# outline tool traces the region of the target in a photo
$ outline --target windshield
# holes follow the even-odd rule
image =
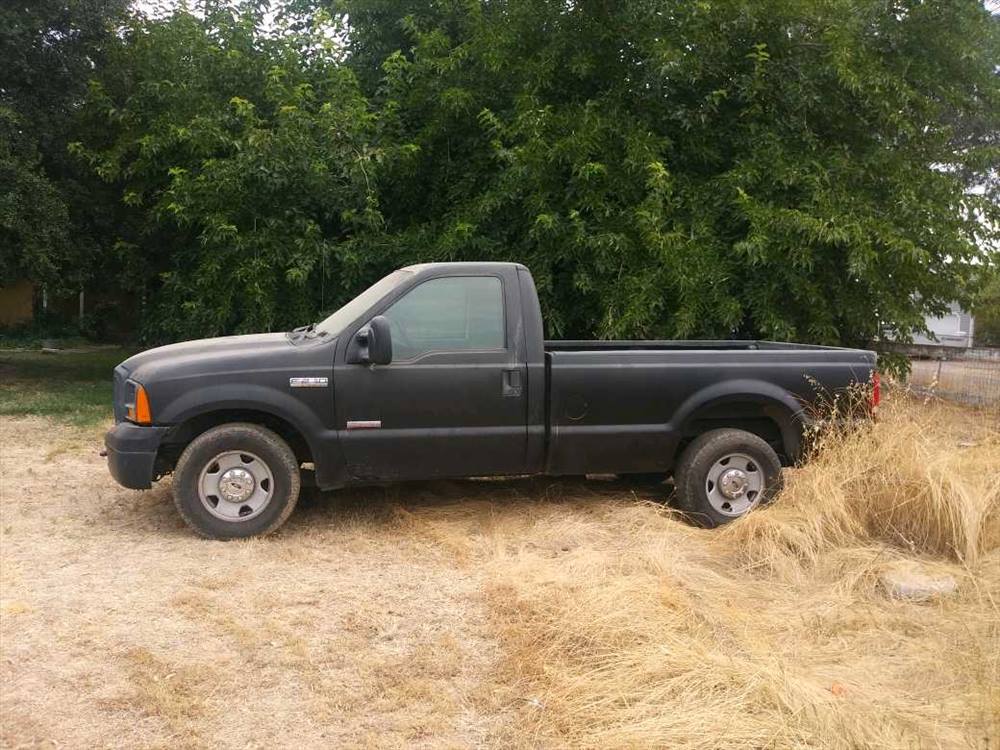
[[[325,333],[331,336],[339,334],[345,327],[360,316],[411,275],[411,271],[397,270],[383,278],[347,303],[317,325],[315,331]]]

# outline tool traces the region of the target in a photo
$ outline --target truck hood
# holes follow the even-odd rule
[[[206,375],[240,369],[254,361],[257,365],[271,361],[278,362],[294,352],[297,347],[285,333],[265,333],[211,338],[188,341],[154,348],[139,353],[124,361],[119,367],[129,377],[144,384],[170,376],[175,373],[189,375],[195,372]]]
[[[328,384],[332,374],[336,339],[328,336],[288,336],[284,332],[224,337],[190,341],[156,348],[135,355],[118,366],[114,373],[114,404],[116,421],[125,417],[126,380],[131,379],[145,387],[155,424],[177,424],[210,407],[253,409],[280,414],[298,413],[300,422],[315,418],[315,414],[332,412],[332,391],[326,387],[291,389],[291,378],[316,378]]]

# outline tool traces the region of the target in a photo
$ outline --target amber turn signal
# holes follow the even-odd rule
[[[129,406],[127,414],[128,418],[132,421],[139,424],[151,424],[151,412],[148,397],[145,390],[141,385],[137,385],[134,404]]]

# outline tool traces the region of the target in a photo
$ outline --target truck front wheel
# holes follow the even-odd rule
[[[691,516],[694,521],[705,527],[716,527],[741,517],[758,505],[768,502],[781,487],[781,466],[779,458],[771,446],[757,435],[738,429],[718,429],[701,434],[687,446],[680,459],[675,475],[677,505]]]
[[[295,507],[300,489],[299,463],[287,443],[270,429],[251,423],[230,423],[213,428],[201,434],[186,447],[177,463],[174,475],[173,492],[176,507],[189,526],[200,535],[215,539],[245,538],[269,533],[283,524]]]

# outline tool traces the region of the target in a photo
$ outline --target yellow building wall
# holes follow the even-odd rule
[[[21,280],[11,285],[0,288],[0,327],[8,327],[31,321],[33,316],[33,296],[34,288],[32,282]]]

